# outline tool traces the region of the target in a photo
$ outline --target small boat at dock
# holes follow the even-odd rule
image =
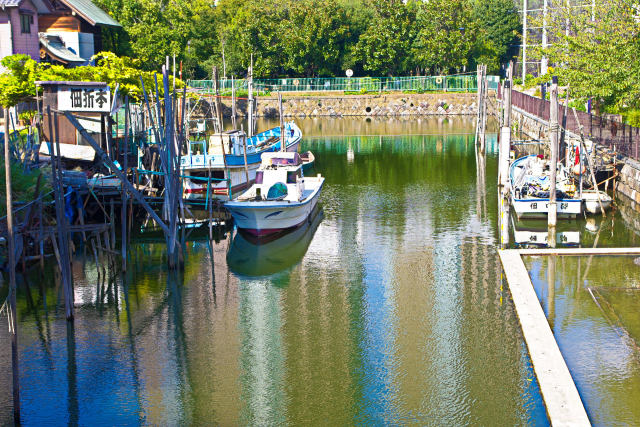
[[[606,211],[610,208],[613,201],[612,197],[605,192],[600,190],[583,190],[581,195],[584,203],[584,208],[587,213],[592,214],[598,214],[602,212],[600,205],[602,203],[602,208]]]
[[[549,162],[535,155],[529,155],[515,160],[511,165],[509,170],[511,199],[511,203],[518,218],[533,218],[546,217],[548,213],[550,182]],[[576,189],[569,171],[562,164],[558,164],[557,174],[556,193],[557,212],[558,218],[574,218],[582,212],[582,200],[576,194]]]
[[[317,203],[325,179],[319,175],[315,177],[304,177],[302,167],[302,159],[297,152],[279,152],[275,153],[263,153],[262,162],[256,173],[255,184],[243,194],[232,201],[225,203],[225,207],[229,210],[238,228],[256,236],[263,236],[298,227],[308,220],[310,215]]]

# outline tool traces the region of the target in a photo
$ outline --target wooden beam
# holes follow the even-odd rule
[[[100,158],[120,180],[127,190],[136,200],[158,224],[163,231],[168,235],[170,234],[169,229],[165,223],[160,218],[144,199],[144,198],[130,182],[126,179],[126,175],[116,167],[116,166],[106,153],[101,149],[99,145],[70,112],[66,111],[64,114],[69,121],[94,149]]]

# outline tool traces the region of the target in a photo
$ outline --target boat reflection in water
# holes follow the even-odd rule
[[[236,274],[255,277],[270,275],[284,270],[298,263],[306,253],[308,247],[324,215],[322,208],[317,205],[305,223],[296,229],[271,235],[266,238],[259,238],[239,230],[236,233],[227,256],[227,263],[230,270]]]
[[[548,246],[548,227],[547,220],[516,220],[511,216],[515,245],[524,248],[544,247]],[[580,246],[581,240],[581,231],[575,221],[565,221],[558,224],[556,231],[556,245],[560,246],[573,247]]]

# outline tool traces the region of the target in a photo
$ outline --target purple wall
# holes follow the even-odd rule
[[[10,12],[13,40],[13,53],[15,54],[20,53],[27,54],[36,61],[40,61],[39,52],[38,25],[38,14],[36,8],[30,0],[23,0],[18,8],[7,8]],[[27,34],[23,34],[21,31],[20,18],[20,10],[27,10],[32,12],[33,22],[30,27],[31,32]]]

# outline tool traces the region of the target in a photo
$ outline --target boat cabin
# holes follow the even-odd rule
[[[249,198],[253,197],[265,200],[281,200],[298,201],[304,198],[305,192],[301,156],[296,152],[270,152],[262,154],[262,162],[260,167],[256,172],[256,177],[254,185],[247,195]]]

